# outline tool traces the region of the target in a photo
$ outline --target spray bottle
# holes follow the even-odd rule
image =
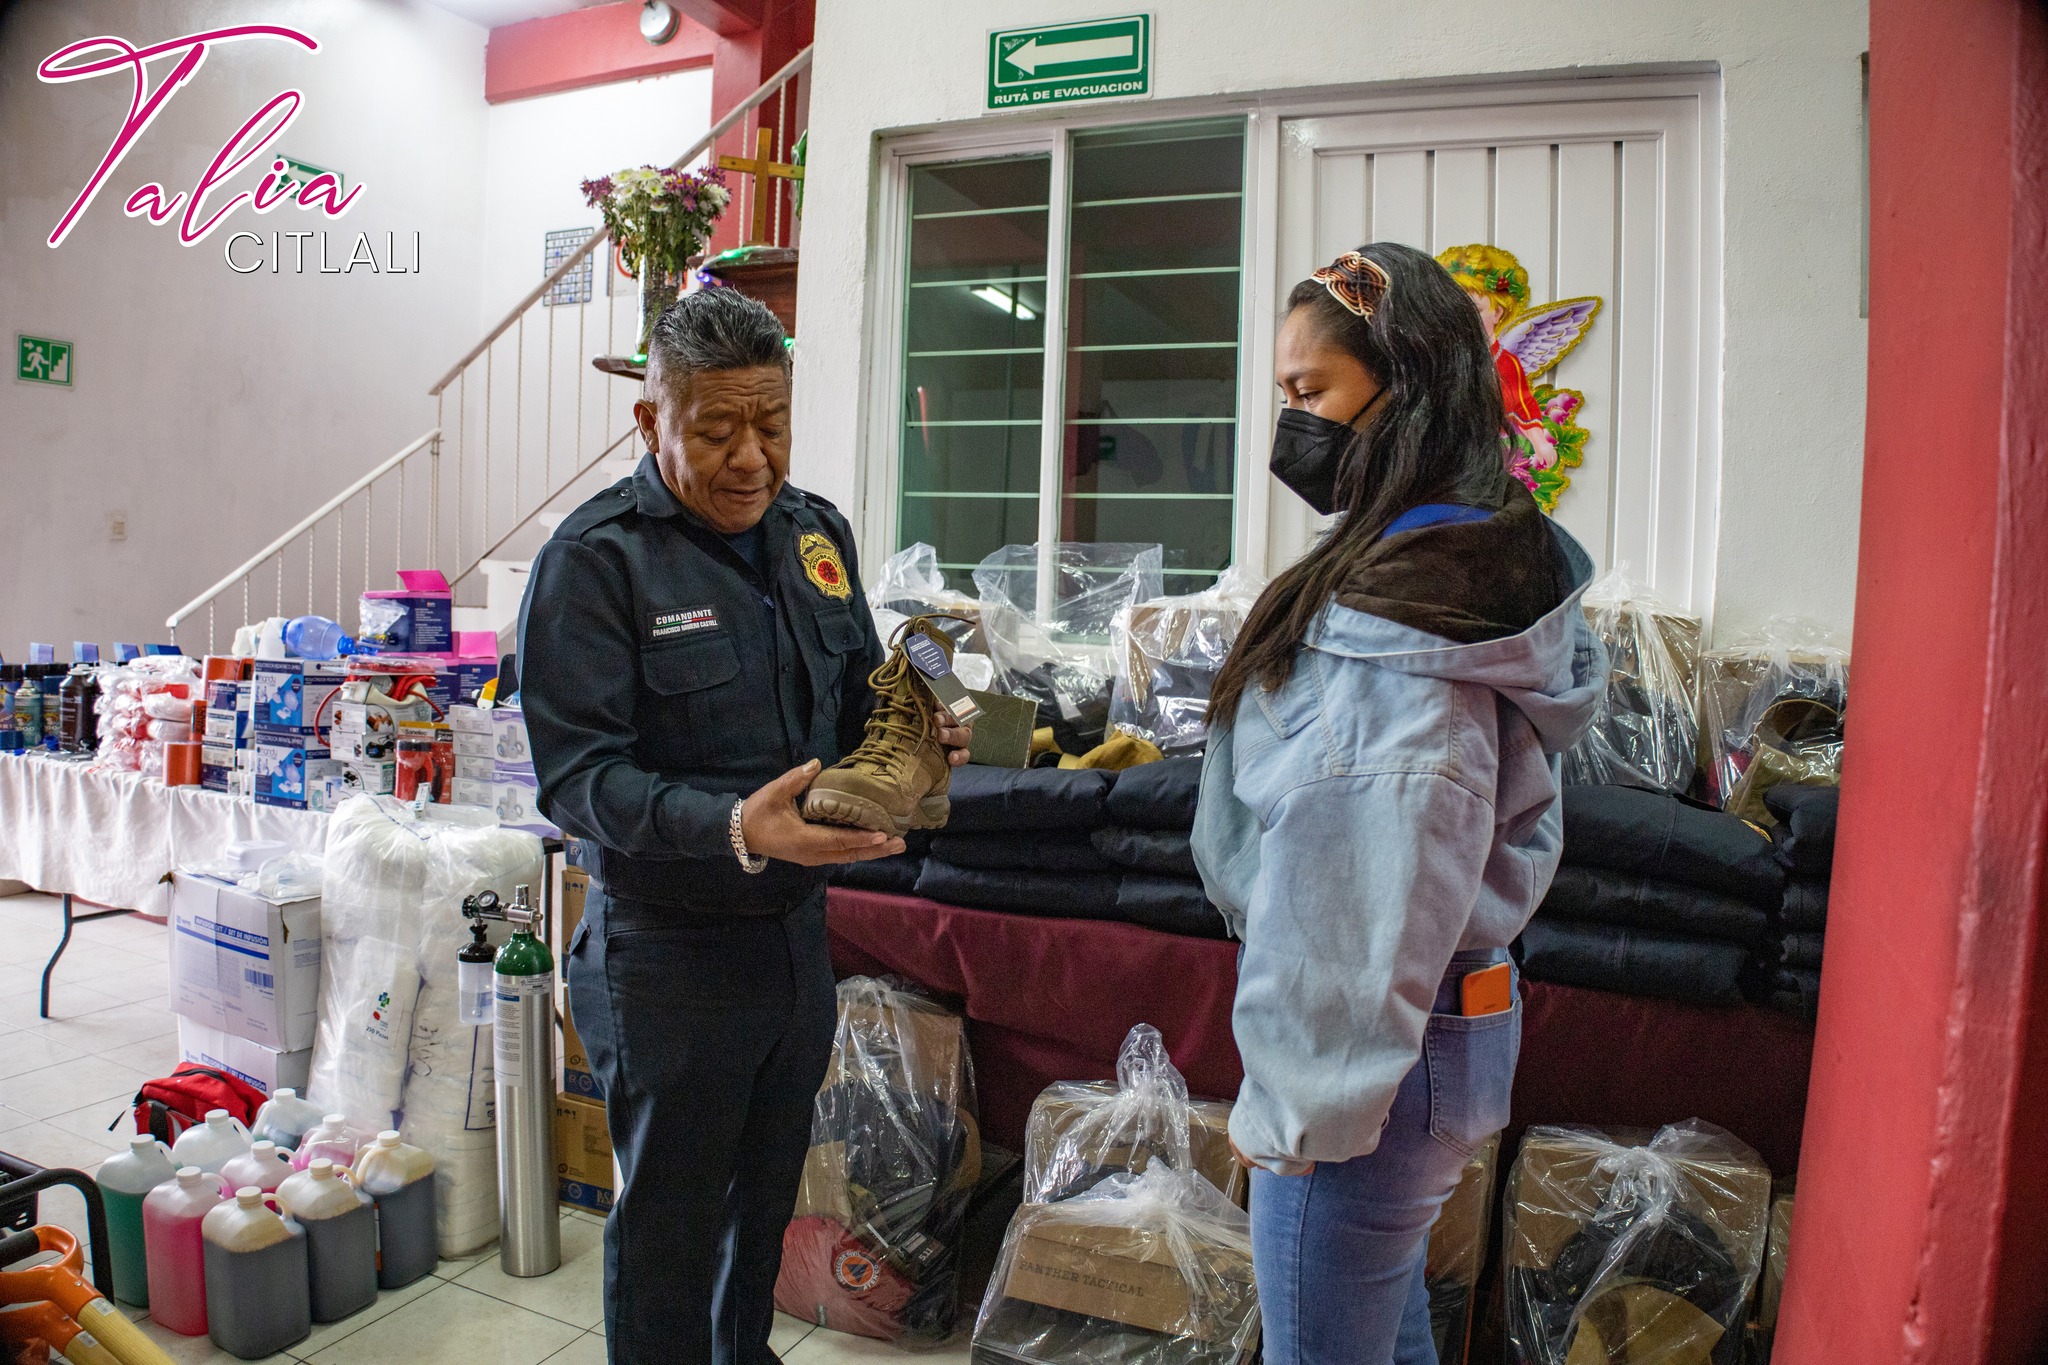
[[[495,957],[493,1022],[497,1141],[502,1229],[500,1263],[506,1273],[519,1278],[547,1275],[559,1267],[561,1258],[552,1136],[554,1100],[554,966],[552,956],[535,931],[542,927],[540,912],[530,905],[528,887],[520,885],[508,907],[488,889],[464,900],[463,915],[473,920],[501,919],[513,925],[515,932]]]
[[[0,664],[0,752],[20,751],[24,746],[16,710],[16,695],[25,680],[24,666],[17,664]]]

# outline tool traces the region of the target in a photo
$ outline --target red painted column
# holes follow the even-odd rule
[[[714,120],[729,112],[812,41],[816,0],[766,0],[762,25],[757,31],[718,38],[714,52],[712,110]],[[773,98],[720,139],[713,155],[755,155],[756,133],[764,118],[776,132],[776,155],[787,161],[796,138],[807,125],[807,109],[795,98],[781,111]],[[747,201],[741,175],[727,174],[736,198],[715,228],[709,250],[712,254],[739,245],[745,236]],[[780,241],[789,244],[793,216],[787,190],[778,182],[775,192],[783,194]],[[808,90],[809,74],[804,75],[792,96]]]
[[[2048,1339],[2048,1001],[2035,989],[2048,975],[2041,939],[2043,844],[2048,831],[2048,286],[2048,11],[2034,0],[1871,0],[1871,307],[1868,417],[1849,740],[1819,1023],[1787,1288],[1774,1357],[1783,1365],[2039,1359]]]

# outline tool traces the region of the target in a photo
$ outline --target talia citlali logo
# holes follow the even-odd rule
[[[171,189],[158,182],[139,183],[122,200],[122,213],[161,226],[173,225],[180,245],[197,246],[241,214],[265,215],[286,207],[317,216],[314,223],[343,217],[367,191],[363,182],[345,187],[340,174],[298,164],[272,150],[306,105],[304,91],[287,87],[261,105],[225,138],[210,164],[189,189]],[[239,43],[276,41],[318,54],[321,44],[308,32],[276,24],[244,24],[216,28],[139,46],[123,37],[104,35],[81,39],[49,53],[36,68],[41,81],[53,85],[126,75],[130,88],[129,111],[111,133],[105,154],[46,238],[48,247],[58,249],[117,173],[124,160],[180,91],[193,85],[215,50]],[[396,233],[386,232],[382,260],[369,233],[360,232],[331,251],[327,232],[239,229],[223,238],[223,259],[236,273],[306,273],[346,274],[361,266],[374,273],[418,273],[419,233],[413,232],[408,261]]]

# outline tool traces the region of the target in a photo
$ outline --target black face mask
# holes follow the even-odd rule
[[[1336,512],[1336,481],[1344,457],[1361,433],[1353,425],[1377,404],[1386,391],[1383,387],[1348,423],[1342,423],[1296,408],[1284,408],[1278,417],[1269,467],[1271,473],[1319,514],[1327,516]]]

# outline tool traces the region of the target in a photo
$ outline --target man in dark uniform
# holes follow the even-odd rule
[[[817,771],[858,746],[872,699],[866,678],[885,658],[854,568],[850,527],[829,502],[789,485],[789,366],[782,327],[764,306],[729,289],[688,294],[660,317],[650,341],[646,395],[634,408],[648,452],[634,475],[574,511],[536,557],[520,619],[520,688],[545,811],[559,826],[600,846],[600,872],[565,963],[573,1018],[607,1102],[608,1128],[625,1177],[605,1230],[605,1311],[613,1365],[766,1365],[783,1231],[791,1215],[837,1017],[824,925],[824,865],[899,853],[903,841],[880,833],[804,823],[795,804]],[[964,763],[968,731],[942,726],[938,738]]]

